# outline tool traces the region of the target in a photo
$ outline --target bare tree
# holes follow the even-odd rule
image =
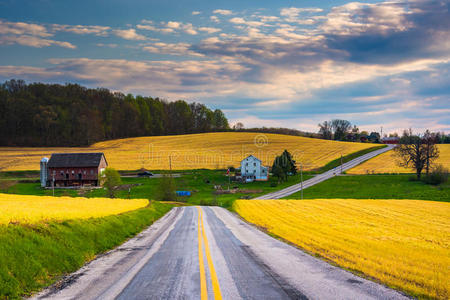
[[[345,140],[347,133],[349,132],[351,128],[351,124],[349,121],[345,120],[337,119],[335,119],[331,121],[331,126],[333,130],[334,134],[334,139],[337,140]]]
[[[426,149],[426,160],[425,167],[426,173],[428,176],[430,169],[430,165],[432,160],[439,156],[439,151],[437,147],[435,146],[439,141],[438,135],[436,133],[432,133],[428,130],[427,129],[423,137],[423,141],[425,145]]]
[[[233,127],[233,129],[237,130],[241,130],[244,129],[244,124],[240,122],[237,122]]]
[[[405,130],[398,146],[394,150],[397,154],[400,159],[399,164],[400,166],[408,168],[413,168],[416,172],[417,179],[420,180],[422,171],[424,168],[429,169],[434,160],[439,156],[438,150],[435,144],[425,138],[426,133],[423,138],[417,135],[413,135],[412,131],[410,128],[409,130]]]
[[[322,137],[324,139],[332,139],[332,129],[331,122],[325,121],[322,123],[320,123],[318,124],[319,128],[319,133]]]

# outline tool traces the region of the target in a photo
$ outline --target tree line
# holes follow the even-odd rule
[[[99,141],[129,137],[167,135],[210,132],[229,130],[228,120],[220,109],[212,110],[200,103],[188,103],[182,100],[170,102],[156,98],[128,95],[118,92],[113,92],[103,88],[92,89],[76,84],[61,84],[26,83],[22,80],[10,80],[0,85],[0,146],[87,146]]]
[[[360,131],[356,125],[352,125],[350,121],[346,120],[338,119],[334,119],[330,121],[326,121],[318,124],[319,130],[318,134],[320,138],[324,139],[341,141],[362,142],[380,143],[382,138],[378,132],[374,132]],[[444,133],[437,132],[432,134],[434,137],[435,143],[450,143],[450,135]],[[399,135],[397,133],[393,133],[388,135],[391,137],[396,137],[400,139]]]

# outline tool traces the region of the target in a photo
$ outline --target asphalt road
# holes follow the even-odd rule
[[[35,299],[280,299],[401,299],[405,297],[399,293],[376,283],[361,278],[324,262],[267,235],[241,220],[227,210],[217,207],[177,207],[139,235],[119,247],[96,259],[62,281],[36,296]]]
[[[367,160],[385,152],[393,149],[396,145],[387,145],[387,147],[371,152],[356,158],[342,165],[328,171],[320,174],[310,179],[303,182],[303,184],[299,183],[288,187],[284,189],[254,198],[256,199],[276,199],[283,198],[309,187],[324,181],[342,173],[342,172],[352,168],[358,165]]]

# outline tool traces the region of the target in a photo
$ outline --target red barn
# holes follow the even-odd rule
[[[398,144],[400,140],[400,138],[398,137],[385,137],[381,139],[382,143],[387,144]]]
[[[81,186],[85,185],[98,186],[100,183],[99,177],[108,165],[105,157],[103,153],[53,153],[48,163],[48,186],[52,186],[52,182],[54,182],[55,186]]]

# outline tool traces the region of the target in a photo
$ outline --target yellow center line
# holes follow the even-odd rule
[[[201,230],[205,247],[205,251],[210,272],[213,289],[214,298],[217,300],[221,300],[222,298],[220,287],[217,276],[212,259],[210,251],[209,245],[204,226],[203,222],[203,218],[202,209],[199,207],[197,207],[199,214],[199,231],[201,225]],[[203,259],[202,257],[202,261],[203,263]]]
[[[201,226],[200,228],[201,220],[201,216],[200,211],[199,209],[198,220],[198,252],[199,260],[200,276],[201,296],[201,300],[207,300],[208,296],[207,295],[207,288],[204,264],[202,247]]]

